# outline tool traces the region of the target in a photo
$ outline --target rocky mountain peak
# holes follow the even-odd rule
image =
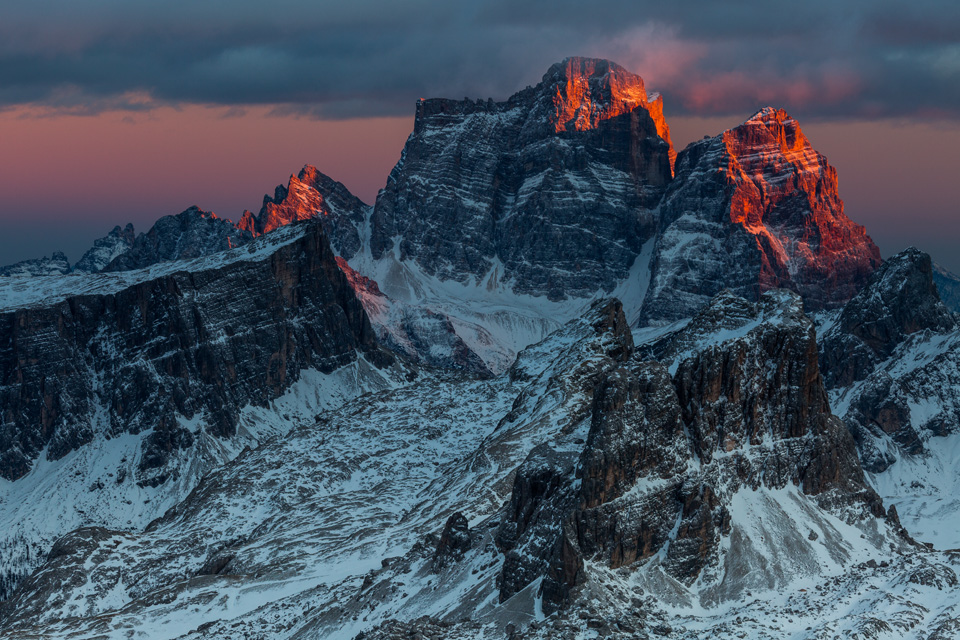
[[[260,212],[256,215],[246,210],[236,227],[256,237],[293,222],[319,217],[323,218],[323,226],[338,253],[349,259],[359,250],[360,242],[357,228],[363,222],[368,206],[355,196],[341,183],[334,180],[311,165],[305,165],[297,175],[290,174],[287,185],[277,185],[272,196],[265,194]]]
[[[957,320],[940,298],[934,279],[936,272],[929,255],[911,247],[885,261],[862,291],[847,304],[834,320],[826,321],[820,348],[821,370],[828,389],[842,398],[843,418],[856,439],[864,466],[873,473],[883,473],[899,460],[920,456],[941,446],[932,436],[953,437],[960,429],[956,380],[960,379]],[[924,494],[922,504],[934,499],[924,486],[915,482],[907,491],[907,495],[919,488]],[[917,526],[918,514],[907,500],[904,515]],[[944,490],[943,499],[953,501],[953,488]],[[937,462],[923,462],[933,466],[926,473],[935,474]],[[952,470],[955,464],[949,457],[944,466]]]
[[[61,275],[69,272],[70,268],[69,262],[66,255],[60,251],[55,251],[49,258],[45,257],[34,259],[25,260],[11,265],[0,267],[0,277],[14,276],[29,277],[55,275]]]
[[[670,145],[670,155],[671,167],[676,157],[670,137],[669,129],[663,116],[662,96],[654,93],[652,101],[646,91],[643,77],[628,71],[616,63],[604,59],[571,57],[551,66],[537,88],[539,94],[550,100],[553,108],[549,115],[549,121],[556,132],[589,130],[597,128],[599,122],[627,114],[638,107],[644,107],[656,125],[659,136]]]
[[[935,331],[953,330],[956,323],[949,311],[942,303],[933,279],[932,261],[929,255],[915,248],[911,247],[887,260],[876,272],[866,288],[850,301],[841,314],[840,324],[846,330],[862,339],[876,350],[882,350],[896,344],[907,335],[927,329]]]
[[[414,130],[377,201],[370,220],[372,256],[376,261],[392,253],[403,261],[413,261],[427,275],[463,283],[480,282],[493,272],[516,293],[548,296],[551,300],[593,296],[598,289],[609,292],[627,276],[642,247],[656,231],[655,209],[672,176],[672,148],[659,101],[649,102],[641,78],[608,61],[572,58],[551,67],[539,85],[518,92],[505,101],[430,99],[418,101]]]
[[[892,354],[898,346],[913,334],[925,331],[940,333],[954,330],[957,326],[955,318],[941,300],[933,279],[933,266],[929,255],[911,247],[885,261],[862,290],[843,309],[836,323],[824,336],[821,352],[822,367],[827,384],[832,387],[851,384],[868,376],[875,365]]]
[[[724,139],[731,152],[740,155],[750,149],[761,147],[766,148],[774,148],[784,155],[798,154],[800,161],[809,160],[812,167],[815,163],[816,153],[803,133],[798,122],[782,109],[770,107],[764,107],[739,126],[724,133]],[[802,157],[809,154],[810,158]]]
[[[766,107],[740,125],[717,136],[692,143],[677,156],[675,176],[660,207],[664,229],[659,240],[650,295],[646,303],[648,318],[656,314],[665,319],[688,317],[726,286],[739,295],[755,301],[762,292],[783,287],[800,293],[808,310],[839,307],[859,291],[881,262],[879,250],[861,226],[847,218],[838,192],[837,171],[811,145],[796,120],[783,110]]]
[[[97,272],[103,269],[118,256],[127,251],[133,246],[136,236],[133,224],[129,223],[124,227],[116,226],[105,236],[96,240],[93,245],[74,266],[73,270],[77,272]]]
[[[610,61],[599,59],[572,57],[552,66],[542,78],[542,92],[550,96],[556,109],[551,119],[556,131],[583,130],[595,128],[599,120],[608,119],[627,112],[648,102],[643,79]]]
[[[229,220],[220,218],[213,213],[194,205],[180,213],[160,218],[147,233],[142,233],[128,245],[129,237],[133,230],[113,238],[110,244],[118,252],[112,260],[101,269],[104,271],[124,271],[142,268],[161,262],[193,258],[237,247],[252,241],[252,235],[238,228]]]

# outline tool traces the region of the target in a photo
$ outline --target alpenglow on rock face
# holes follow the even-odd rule
[[[273,198],[265,194],[261,211],[255,216],[249,211],[245,211],[237,227],[250,233],[254,236],[258,236],[295,221],[319,217],[335,251],[345,259],[350,260],[361,248],[361,239],[359,231],[363,225],[370,207],[354,195],[345,186],[307,164],[296,176],[291,175],[287,186],[277,185]]]
[[[956,526],[960,440],[960,331],[936,292],[930,258],[912,249],[881,264],[871,240],[843,215],[834,172],[784,112],[766,108],[736,129],[673,153],[659,98],[647,94],[642,79],[607,61],[573,58],[551,67],[541,83],[503,102],[419,101],[415,130],[374,209],[308,164],[236,225],[196,208],[162,219],[145,235],[117,227],[69,272],[67,261],[0,281],[0,637],[350,638],[546,639],[582,637],[736,638],[953,637],[960,624],[956,603],[960,562]]]
[[[496,278],[512,282],[514,291],[557,298],[591,296],[599,289],[609,290],[627,275],[641,248],[655,234],[656,222],[653,211],[671,178],[672,147],[662,113],[662,99],[649,100],[641,78],[608,61],[573,57],[551,67],[537,86],[519,92],[504,102],[436,99],[418,101],[415,128],[376,203],[371,222],[371,249],[374,260],[394,253],[401,259],[413,260],[426,274],[462,282],[481,279],[497,267]]]
[[[654,258],[652,279],[645,307],[646,318],[672,320],[689,316],[725,287],[753,301],[764,291],[783,287],[800,293],[808,310],[838,307],[855,294],[880,263],[880,252],[863,228],[846,217],[838,194],[836,170],[809,143],[797,123],[785,111],[766,107],[741,125],[718,136],[692,144],[678,155],[675,179],[665,195],[660,209],[662,229]]]

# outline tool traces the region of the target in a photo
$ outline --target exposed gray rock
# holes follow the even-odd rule
[[[822,352],[824,374],[828,387],[847,386],[865,378],[879,362],[889,357],[909,335],[924,331],[939,333],[952,331],[956,326],[956,320],[940,299],[933,277],[931,257],[915,248],[909,248],[886,261],[870,280],[867,287],[845,305],[834,328],[824,337]]]
[[[47,257],[26,260],[0,268],[0,277],[37,277],[61,275],[68,273],[70,269],[69,261],[64,253],[58,251]]]
[[[748,300],[757,300],[762,291],[784,287],[800,293],[808,310],[840,307],[857,292],[880,263],[879,251],[862,227],[847,219],[838,195],[836,170],[811,146],[794,119],[781,110],[766,107],[742,124],[718,136],[691,144],[678,155],[675,176],[660,205],[661,227],[652,268],[652,279],[643,310],[646,321],[672,321],[692,315],[725,287]]]
[[[287,186],[277,185],[273,196],[265,195],[260,212],[255,216],[246,210],[237,226],[257,237],[292,222],[319,217],[336,253],[349,261],[361,248],[360,228],[362,229],[370,208],[354,195],[342,184],[325,175],[311,165],[307,165],[295,176],[290,176]]]
[[[440,570],[445,566],[460,560],[471,547],[471,536],[468,521],[462,512],[456,512],[449,517],[442,532],[433,557],[433,567],[435,571]]]
[[[954,313],[960,313],[960,277],[939,265],[933,263],[933,279],[943,303]]]
[[[252,235],[236,228],[229,220],[219,218],[214,214],[193,206],[179,214],[160,218],[149,231],[138,236],[127,251],[121,253],[104,267],[101,271],[109,272],[133,270],[164,262],[201,257],[244,245],[253,239]]]
[[[136,239],[133,225],[128,223],[125,227],[116,226],[108,235],[96,240],[92,248],[85,252],[81,258],[73,267],[74,272],[96,273],[102,270],[115,259],[122,254],[130,250]]]
[[[662,351],[683,354],[672,377],[661,363],[631,361],[629,365],[608,371],[595,393],[589,434],[583,447],[561,448],[543,445],[533,450],[516,474],[512,495],[496,538],[506,557],[500,580],[500,601],[505,601],[539,578],[545,611],[563,607],[582,580],[585,559],[600,559],[614,569],[658,557],[666,573],[683,584],[692,584],[706,570],[729,573],[725,589],[743,590],[751,578],[738,579],[718,565],[729,560],[720,555],[721,539],[734,533],[738,523],[727,507],[738,490],[779,489],[795,485],[826,508],[857,520],[888,519],[879,497],[866,483],[851,436],[839,419],[831,415],[818,366],[818,352],[812,322],[804,316],[800,296],[783,290],[765,293],[758,304],[722,295],[672,339],[680,344]],[[797,532],[797,561],[816,554]],[[730,308],[732,317],[723,320],[725,310]]]
[[[845,306],[836,319],[829,323],[821,342],[820,359],[826,385],[838,399],[844,419],[856,440],[864,467],[874,473],[884,472],[902,455],[926,453],[928,438],[960,432],[960,403],[956,391],[960,384],[960,335],[955,317],[941,301],[934,282],[931,257],[912,247],[888,259],[874,275],[867,286]]]
[[[232,261],[195,264],[135,283],[116,291],[70,295],[59,301],[8,311],[0,315],[0,403],[3,409],[0,431],[0,475],[11,480],[23,476],[43,449],[54,460],[90,441],[96,429],[111,434],[153,431],[145,441],[140,482],[159,483],[166,480],[161,470],[169,456],[191,445],[194,436],[175,419],[204,413],[208,430],[221,437],[232,436],[240,408],[249,403],[262,405],[281,394],[306,367],[329,372],[353,360],[359,349],[375,361],[382,358],[367,317],[338,266],[319,223],[292,230],[290,240],[271,251],[269,242],[249,249],[268,249],[260,259],[244,259],[247,249],[235,250]]]
[[[538,86],[519,92],[505,102],[435,99],[418,101],[414,130],[375,205],[372,220],[371,251],[376,260],[393,251],[402,259],[413,261],[428,274],[461,282],[482,278],[497,265],[503,265],[498,277],[513,283],[514,291],[558,298],[592,296],[598,289],[609,290],[627,275],[644,242],[652,238],[657,224],[652,212],[671,177],[669,132],[662,120],[662,102],[648,100],[642,79],[607,61],[571,58],[550,68]]]

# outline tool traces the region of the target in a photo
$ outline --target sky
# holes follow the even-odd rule
[[[810,141],[838,170],[847,214],[866,228],[886,256],[914,244],[955,272],[960,272],[960,216],[956,185],[960,171],[960,3],[950,1],[812,0],[802,3],[760,1],[597,2],[490,0],[457,3],[446,0],[256,1],[16,0],[3,6],[0,40],[0,265],[62,249],[75,261],[93,239],[128,221],[144,232],[156,218],[196,205],[236,220],[244,209],[258,210],[263,196],[307,162],[342,182],[365,201],[373,202],[411,129],[417,97],[505,97],[537,81],[551,64],[571,55],[606,57],[643,76],[648,88],[664,94],[666,116],[677,147],[737,125],[765,104],[784,108],[799,120]]]

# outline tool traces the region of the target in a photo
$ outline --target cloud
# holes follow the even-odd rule
[[[48,113],[93,113],[192,103],[237,107],[271,105],[276,115],[335,118],[409,114],[417,97],[506,97],[527,84],[535,84],[550,64],[572,54],[608,57],[644,76],[649,86],[663,92],[670,113],[698,115],[746,114],[764,103],[802,110],[807,117],[841,118],[908,117],[921,114],[960,119],[960,8],[941,2],[914,0],[908,4],[883,0],[813,0],[788,6],[754,0],[725,3],[703,0],[670,3],[612,0],[589,7],[571,0],[486,0],[462,4],[438,0],[329,2],[232,0],[147,2],[48,0],[5,10],[0,29],[0,106],[31,104]]]

